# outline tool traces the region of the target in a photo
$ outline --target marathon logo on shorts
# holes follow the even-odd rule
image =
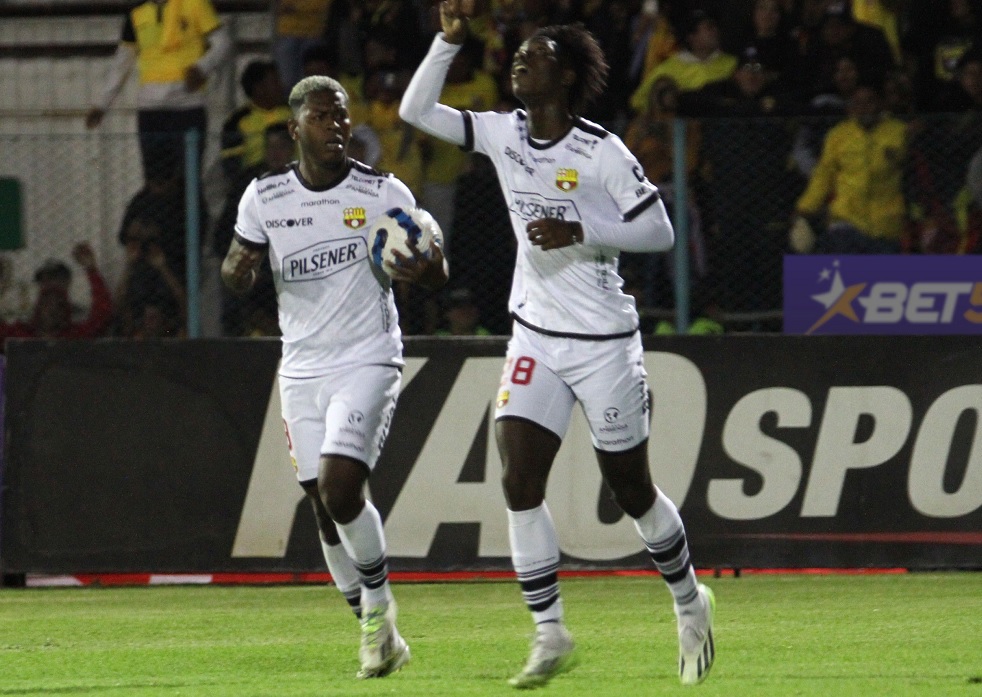
[[[338,440],[334,440],[333,445],[339,448],[347,448],[355,451],[359,453],[365,452],[365,448],[362,444],[351,441]]]
[[[577,188],[578,184],[578,171],[574,169],[561,168],[557,170],[555,184],[560,190],[567,191],[571,191]]]
[[[284,282],[297,282],[323,279],[347,268],[367,258],[367,244],[362,237],[352,237],[336,240],[325,241],[285,257],[282,262],[282,276]]]
[[[354,229],[360,229],[365,225],[367,217],[365,209],[361,207],[352,207],[343,209],[344,224],[348,227]]]
[[[601,433],[609,434],[628,429],[628,424],[620,422],[620,410],[616,407],[609,407],[604,412],[605,425],[601,426],[599,429]],[[608,443],[608,441],[603,442]]]

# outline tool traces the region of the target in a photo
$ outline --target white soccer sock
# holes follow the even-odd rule
[[[362,591],[360,579],[356,567],[342,544],[329,545],[321,535],[320,539],[324,557],[333,582],[344,597],[356,616],[361,618],[361,595]]]
[[[690,559],[682,520],[674,503],[662,492],[656,489],[656,498],[653,506],[645,513],[634,521],[637,529],[657,569],[661,573],[673,596],[676,606],[683,609],[698,601],[697,580]]]
[[[388,569],[383,528],[379,513],[370,501],[366,501],[364,508],[355,519],[346,524],[338,524],[337,528],[345,550],[356,568],[363,591],[362,599],[364,612],[389,601],[391,597],[388,581]]]
[[[513,565],[522,591],[523,598],[532,613],[535,624],[547,622],[562,622],[563,616],[562,601],[559,594],[558,573],[560,554],[555,528],[547,506],[544,501],[538,508],[522,511],[508,510],[509,534]]]

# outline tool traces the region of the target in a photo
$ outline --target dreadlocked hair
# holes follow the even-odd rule
[[[540,28],[532,35],[546,38],[555,42],[559,49],[559,59],[576,73],[576,80],[570,89],[569,106],[572,113],[579,113],[599,97],[606,88],[609,66],[598,42],[582,23],[564,25],[553,25]]]

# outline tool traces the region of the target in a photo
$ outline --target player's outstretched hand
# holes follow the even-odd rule
[[[436,244],[432,245],[432,252],[429,258],[424,257],[416,247],[415,242],[410,241],[409,246],[413,253],[413,258],[407,257],[395,249],[393,253],[399,263],[393,264],[386,262],[392,279],[396,281],[407,281],[432,291],[437,290],[443,286],[448,280],[447,266],[440,245]]]
[[[537,246],[546,251],[570,246],[583,241],[583,231],[580,223],[573,221],[564,221],[552,218],[545,218],[529,222],[526,228],[529,241],[533,246]]]
[[[468,18],[473,16],[475,12],[475,0],[443,0],[440,4],[441,27],[447,41],[456,44],[462,44],[467,37],[468,29]]]

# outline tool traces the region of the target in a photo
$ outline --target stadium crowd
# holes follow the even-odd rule
[[[622,137],[661,191],[671,214],[678,192],[673,170],[675,146],[683,142],[692,306],[706,331],[722,331],[719,313],[780,308],[782,256],[787,253],[979,253],[982,227],[982,0],[499,0],[484,0],[471,23],[471,36],[451,67],[440,101],[459,109],[514,109],[509,63],[516,48],[538,26],[581,22],[599,39],[611,68],[605,97],[584,115]],[[406,285],[395,292],[405,334],[458,333],[451,313],[462,295],[471,297],[482,332],[508,334],[507,297],[515,250],[506,207],[485,157],[466,153],[415,130],[397,116],[401,96],[439,26],[436,3],[417,0],[275,0],[271,56],[250,62],[239,76],[246,102],[221,120],[221,200],[206,200],[201,211],[211,246],[202,252],[221,258],[231,237],[238,198],[251,177],[294,156],[283,136],[288,88],[304,75],[327,74],[339,80],[351,95],[352,156],[399,177],[442,225],[454,277],[439,294]],[[122,336],[182,336],[186,317],[184,292],[183,169],[172,158],[159,166],[145,166],[146,184],[130,203],[118,235],[128,260],[123,283],[114,296],[114,321],[104,322],[101,332]],[[623,254],[621,272],[640,307],[674,307],[672,256]],[[270,271],[251,296],[223,300],[222,332],[233,337],[277,334]],[[151,92],[155,100],[141,106],[143,157],[155,157],[150,131],[160,123],[202,125],[200,100],[177,99],[178,108],[190,105],[194,118],[169,122],[160,116],[176,92]],[[198,39],[199,71],[185,77],[185,88],[193,92],[229,46],[211,19]],[[119,89],[123,65],[116,61],[103,102],[88,117],[93,128]],[[140,53],[139,70],[152,72],[152,58]],[[207,0],[197,0],[203,17],[215,17]],[[135,40],[129,18],[122,43]],[[685,124],[684,140],[678,141],[677,118]],[[643,327],[657,331],[649,316]]]

